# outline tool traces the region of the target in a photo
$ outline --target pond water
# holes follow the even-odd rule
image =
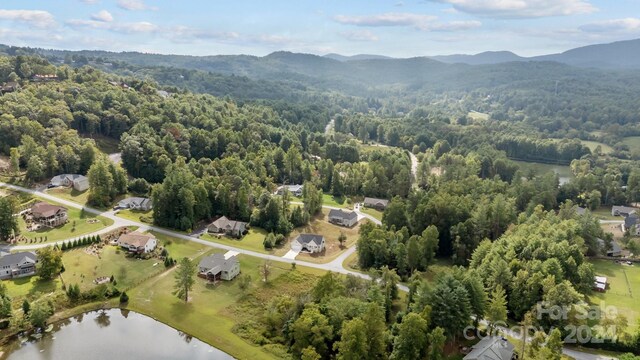
[[[47,333],[40,339],[15,339],[5,347],[6,352],[1,359],[18,360],[26,359],[33,360],[72,360],[76,359],[109,360],[134,359],[138,360],[153,359],[206,359],[221,360],[234,359],[231,356],[197,339],[193,338],[149,317],[127,310],[114,309],[110,310],[89,312],[54,324],[53,332]]]

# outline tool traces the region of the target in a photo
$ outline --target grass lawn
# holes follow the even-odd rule
[[[617,264],[613,261],[609,260],[594,260],[590,262],[594,265],[596,275],[606,276],[610,287],[603,293],[594,292],[589,299],[592,304],[597,305],[603,300],[606,306],[615,306],[619,314],[623,314],[627,317],[629,326],[627,330],[628,333],[634,333],[637,329],[640,316],[640,309],[637,302],[640,295],[640,267],[638,263],[632,266]]]
[[[29,239],[37,239],[46,237],[46,242],[52,242],[80,236],[86,234],[93,233],[113,224],[112,220],[73,208],[67,208],[68,212],[68,221],[64,226],[53,228],[45,228],[35,231],[27,231],[26,223],[20,216],[19,220],[20,234]],[[94,223],[89,223],[88,220],[99,220]],[[73,224],[75,221],[75,230]]]
[[[532,162],[519,161],[515,161],[525,176],[530,172],[534,172],[537,176],[543,175],[549,172],[552,172],[558,175],[560,179],[560,183],[566,182],[573,178],[574,176],[571,171],[569,166],[549,164],[540,163]]]
[[[120,210],[115,214],[118,216],[130,220],[143,223],[147,223],[151,224],[152,222],[142,220],[143,217],[152,220],[153,214],[153,210],[144,211],[134,210]]]
[[[277,255],[284,255],[290,248],[290,242],[294,240],[300,233],[311,233],[324,235],[325,241],[325,252],[318,255],[312,255],[304,253],[299,254],[297,259],[302,260],[319,263],[325,263],[330,261],[336,257],[346,249],[341,248],[337,238],[343,231],[347,238],[345,242],[345,248],[355,245],[358,238],[359,224],[352,228],[348,228],[335,225],[328,222],[328,217],[329,209],[323,209],[321,215],[316,215],[308,225],[294,229],[283,246],[275,251]],[[360,222],[365,221],[369,221],[365,219]]]
[[[243,238],[238,239],[227,236],[218,237],[208,233],[206,233],[200,236],[201,239],[213,242],[236,247],[244,249],[267,254],[268,253],[273,253],[264,249],[263,242],[267,234],[265,230],[258,228],[251,228]]]
[[[87,201],[88,201],[88,197],[90,190],[85,190],[87,191],[80,192],[72,188],[58,187],[60,188],[54,188],[46,190],[46,194],[47,193],[51,195],[75,202],[82,205],[86,205]]]
[[[176,298],[172,293],[174,284],[173,270],[148,281],[128,292],[130,299],[128,308],[152,317],[175,328],[186,332],[238,358],[247,359],[273,359],[278,357],[267,352],[263,348],[249,343],[234,333],[234,326],[240,321],[239,317],[250,315],[242,311],[233,311],[239,302],[245,298],[236,280],[228,282],[223,281],[214,286],[209,284],[204,279],[197,278],[188,303]],[[269,284],[264,284],[259,273],[259,266],[264,262],[260,259],[240,255],[241,272],[250,276],[252,280],[250,293],[263,300],[252,310],[262,312],[264,305],[271,297],[288,292],[293,285],[288,277],[285,281],[277,281],[285,274],[290,272],[290,266],[282,263],[272,263],[272,271]],[[307,287],[312,286],[307,277],[301,276]],[[296,273],[305,270],[299,268]]]
[[[60,279],[56,278],[52,280],[40,280],[38,276],[32,276],[17,279],[3,280],[3,284],[7,286],[9,296],[11,297],[14,304],[19,303],[20,305],[25,297],[30,300],[34,300],[46,294],[53,292],[62,288]]]
[[[159,240],[159,244],[165,247],[169,253],[169,256],[177,260],[181,259],[185,257],[194,258],[201,255],[210,249],[209,247],[199,244],[195,242],[171,237],[167,235],[152,231],[151,233]]]
[[[359,269],[358,260],[358,252],[356,251],[345,259],[342,264],[344,268],[354,271],[359,272],[364,272]]]
[[[631,152],[632,151],[636,150],[640,151],[640,136],[635,136],[631,137],[625,137],[622,141],[623,144],[628,146]]]
[[[345,196],[339,197],[335,197],[331,194],[323,193],[323,206],[327,206],[339,208],[344,208],[353,209],[353,203],[348,201]],[[292,196],[291,199],[292,202],[298,202],[302,203],[303,199],[299,197]]]
[[[370,215],[377,219],[381,221],[382,220],[383,212],[373,208],[368,208],[363,206],[360,208],[360,212]]]
[[[479,112],[471,110],[467,115],[470,118],[475,121],[481,121],[479,122],[485,121],[489,119],[489,114]]]
[[[598,145],[599,146],[600,146],[603,154],[608,154],[612,153],[614,149],[610,146],[606,144],[594,141],[582,140],[581,139],[582,144],[586,146],[593,152],[594,152]]]
[[[593,211],[591,211],[593,215],[595,215],[598,219],[607,220],[617,220],[624,221],[624,217],[620,216],[612,216],[611,213],[611,207],[603,206]]]
[[[94,135],[88,138],[92,138],[95,142],[98,149],[104,153],[107,154],[115,153],[119,151],[118,147],[120,142],[116,139],[100,135]]]

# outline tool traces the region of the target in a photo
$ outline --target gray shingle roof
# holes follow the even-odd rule
[[[388,205],[389,201],[390,200],[374,198],[365,197],[364,202],[365,205],[369,205],[374,206],[381,205],[385,207]]]
[[[354,212],[344,211],[341,209],[331,209],[329,213],[329,218],[335,217],[344,219],[349,220],[357,219],[357,214]]]
[[[625,229],[629,229],[638,223],[638,221],[640,218],[638,215],[634,214],[632,214],[626,217],[625,218]]]
[[[313,243],[320,247],[321,244],[323,239],[323,235],[313,234],[300,234],[296,239],[297,242],[303,245],[307,245],[311,243]]]
[[[199,264],[199,268],[205,269],[215,275],[223,271],[229,271],[239,262],[237,256],[233,256],[226,260],[224,254],[220,253],[216,253],[206,257],[201,260]]]
[[[10,254],[3,256],[0,260],[0,267],[7,266],[15,266],[22,262],[26,257],[30,261],[34,263],[37,261],[37,257],[35,253],[31,252],[19,252],[17,253]]]

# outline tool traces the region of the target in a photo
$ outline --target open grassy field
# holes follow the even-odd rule
[[[88,201],[88,197],[90,190],[85,190],[87,191],[80,192],[72,188],[58,187],[60,188],[54,188],[46,190],[47,193],[51,195],[75,202],[82,205],[86,205],[87,201]]]
[[[328,222],[329,209],[323,209],[321,214],[317,215],[313,219],[308,225],[295,229],[290,235],[282,248],[276,250],[276,255],[284,255],[290,248],[290,244],[300,233],[310,233],[323,235],[325,239],[325,253],[313,255],[304,253],[299,254],[297,259],[307,261],[319,263],[325,263],[330,261],[336,257],[347,248],[355,245],[358,238],[359,224],[364,221],[369,220],[361,220],[357,225],[352,228],[348,228],[335,225]],[[338,239],[341,233],[345,234],[347,238],[344,244],[345,248],[341,248]]]
[[[363,206],[360,208],[360,212],[370,215],[377,219],[381,221],[382,220],[383,212],[375,209],[373,208],[367,208]]]
[[[489,114],[479,112],[471,110],[467,115],[470,118],[475,122],[476,121],[485,121],[489,119]]]
[[[623,144],[628,146],[630,151],[640,151],[640,136],[635,136],[631,137],[627,137],[622,140]]]
[[[594,210],[590,212],[599,219],[604,220],[615,220],[624,221],[624,218],[621,216],[612,216],[611,213],[611,207],[609,206],[601,206],[601,207],[595,210]]]
[[[175,238],[153,231],[151,233],[157,238],[159,242],[158,244],[166,248],[169,253],[169,256],[177,260],[181,259],[184,257],[194,258],[201,255],[206,252],[211,248],[191,241]]]
[[[589,148],[592,152],[592,154],[599,145],[603,154],[608,154],[612,153],[614,149],[610,146],[606,144],[594,141],[582,140],[581,139],[582,144],[583,144]]]
[[[143,218],[149,219],[153,220],[153,210],[144,211],[134,210],[120,210],[115,214],[118,216],[130,220],[138,222],[147,223],[152,223],[148,221],[143,221]]]
[[[113,224],[112,220],[104,217],[95,215],[75,208],[67,208],[68,212],[68,221],[64,226],[53,228],[44,228],[34,231],[27,231],[26,223],[20,216],[19,220],[20,234],[29,239],[39,240],[41,238],[46,238],[44,242],[52,242],[80,236],[98,231]],[[98,222],[87,222],[96,220]],[[54,202],[46,201],[50,203]]]
[[[201,239],[222,244],[263,253],[271,253],[274,251],[268,251],[264,249],[263,243],[267,233],[265,230],[258,228],[251,228],[245,236],[240,239],[233,238],[228,236],[224,236],[218,237],[214,235],[207,233],[200,236]]]
[[[619,314],[627,316],[629,327],[626,332],[633,333],[638,329],[638,321],[640,318],[640,307],[638,307],[638,300],[640,297],[640,265],[636,264],[629,266],[616,263],[610,260],[594,260],[591,262],[594,266],[596,275],[607,277],[609,288],[603,293],[599,293],[595,292],[589,299],[591,303],[597,305],[604,301],[605,306],[615,306]]]
[[[250,316],[245,312],[235,312],[234,308],[249,295],[244,295],[237,281],[223,282],[213,285],[202,279],[197,279],[188,304],[172,295],[174,282],[173,270],[147,281],[128,293],[130,298],[128,308],[150,316],[177,329],[184,331],[238,358],[265,359],[279,358],[269,353],[262,348],[251,344],[234,333],[234,327],[242,317]],[[289,278],[279,281],[279,278],[290,272],[290,267],[280,263],[273,263],[269,284],[264,284],[259,273],[259,267],[264,261],[240,254],[241,272],[251,277],[251,287],[249,293],[265,301],[275,295],[289,292],[294,285]],[[307,288],[314,283],[305,276],[300,276]],[[262,310],[265,302],[262,302],[256,310]],[[296,273],[305,269],[297,269]]]
[[[346,208],[353,209],[353,203],[344,196],[340,197],[334,197],[333,195],[325,193],[323,196],[323,205],[328,206],[339,208]],[[302,203],[303,199],[299,197],[292,196],[291,201],[296,202]]]
[[[41,297],[43,294],[47,294],[53,292],[62,288],[62,284],[59,278],[56,278],[52,280],[45,281],[41,280],[36,276],[32,276],[17,279],[3,280],[3,284],[7,286],[8,294],[11,298],[14,304],[20,304],[24,298],[31,300]]]

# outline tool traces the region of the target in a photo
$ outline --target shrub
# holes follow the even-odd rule
[[[127,296],[126,292],[122,292],[120,295],[120,303],[128,303],[129,299],[128,294]]]

